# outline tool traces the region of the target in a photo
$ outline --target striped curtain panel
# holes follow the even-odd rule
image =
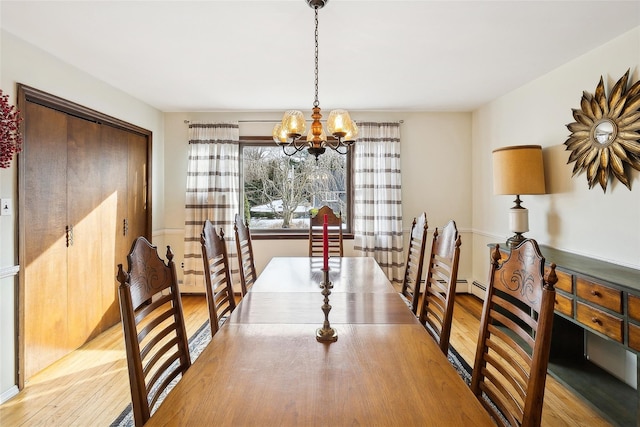
[[[239,210],[239,123],[205,123],[191,122],[189,126],[189,154],[187,172],[186,201],[184,277],[184,286],[196,286],[204,290],[204,272],[200,239],[204,221],[210,219],[218,233],[221,227],[225,234],[234,289],[239,291],[240,282],[233,227],[235,215]]]
[[[359,135],[355,145],[354,176],[354,233],[355,237],[354,248],[361,251],[363,256],[373,256],[391,281],[398,284],[402,282],[404,262],[403,245],[400,157],[400,123],[378,123],[364,122],[359,124]]]

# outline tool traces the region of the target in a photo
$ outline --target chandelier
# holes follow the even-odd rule
[[[286,111],[281,122],[274,126],[272,135],[275,142],[282,147],[285,154],[291,156],[306,148],[310,154],[314,155],[317,161],[319,155],[323,154],[328,147],[341,154],[346,154],[355,141],[358,131],[356,124],[351,119],[348,112],[340,109],[331,111],[327,121],[327,129],[334,138],[330,140],[327,136],[320,121],[322,117],[318,97],[318,12],[329,0],[306,0],[307,4],[315,10],[315,97],[311,116],[313,120],[305,139],[300,139],[306,129],[306,122],[301,111],[294,110]]]

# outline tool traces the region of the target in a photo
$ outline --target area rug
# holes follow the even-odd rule
[[[202,351],[211,340],[211,336],[209,323],[207,320],[189,340],[189,347],[192,363],[196,360]],[[470,366],[451,345],[449,346],[448,357],[449,361],[467,385],[470,385],[472,370]],[[134,426],[133,413],[131,403],[126,408],[111,425],[111,427],[130,427]],[[160,403],[166,395],[175,385],[178,381],[180,377],[178,377],[169,385],[165,391],[159,398]],[[490,402],[488,397],[484,396],[486,400]]]
[[[468,363],[459,354],[450,344],[448,354],[448,360],[456,370],[460,376],[465,382],[470,387],[472,374],[472,369]],[[483,392],[482,396],[485,401],[496,410],[502,420],[503,425],[510,425],[506,419],[501,412],[487,395]]]

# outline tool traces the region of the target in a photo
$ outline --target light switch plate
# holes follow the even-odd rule
[[[3,216],[10,216],[12,213],[12,200],[7,198],[2,198],[4,199],[0,199],[0,215]]]

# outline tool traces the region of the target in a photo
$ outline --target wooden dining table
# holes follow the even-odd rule
[[[472,426],[494,425],[490,417],[404,302],[372,257],[345,257],[331,260],[329,278],[333,286],[328,297],[331,308],[328,317],[338,336],[337,342],[317,342],[316,330],[323,327],[324,315],[320,284],[323,280],[322,258],[277,257],[272,259],[230,317],[149,420],[148,426],[206,425],[219,426]]]

